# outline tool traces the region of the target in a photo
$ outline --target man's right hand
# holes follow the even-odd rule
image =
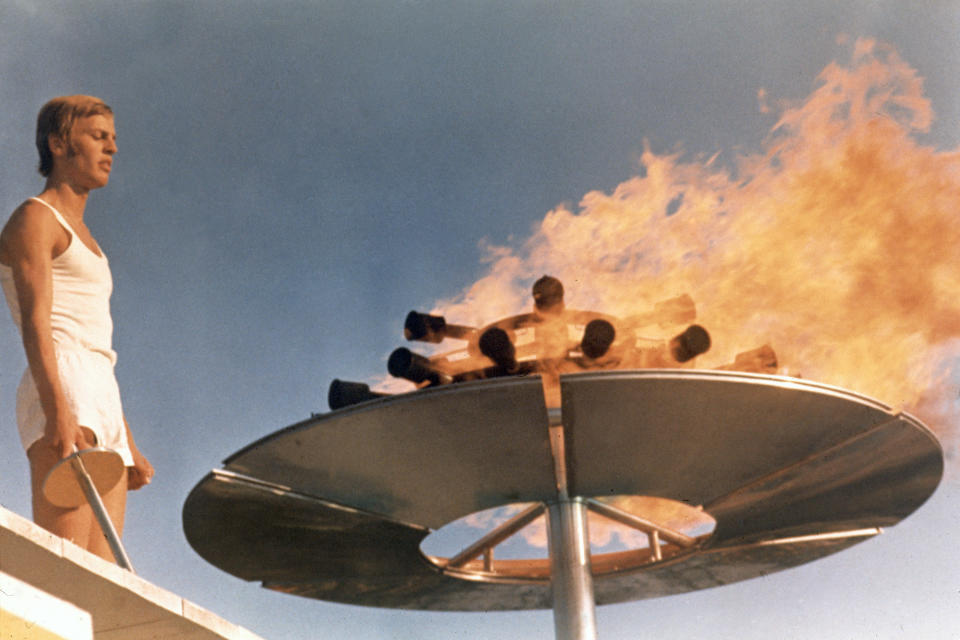
[[[52,425],[48,424],[43,438],[44,444],[57,451],[60,458],[64,459],[76,451],[94,446],[88,440],[84,431],[77,423],[73,415],[63,419],[58,420]]]

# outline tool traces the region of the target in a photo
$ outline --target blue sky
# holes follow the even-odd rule
[[[116,284],[113,302],[119,377],[127,414],[138,442],[158,470],[154,485],[131,496],[125,545],[140,575],[269,638],[553,638],[551,613],[443,614],[365,609],[274,594],[216,570],[191,550],[181,532],[180,509],[191,487],[224,458],[253,440],[326,409],[326,387],[334,377],[370,381],[382,376],[407,312],[455,297],[488,272],[485,245],[521,248],[545,215],[563,203],[572,208],[590,191],[609,192],[640,172],[645,142],[655,153],[731,157],[760,150],[778,114],[760,109],[759,89],[775,100],[803,100],[826,65],[849,58],[850,41],[866,36],[890,43],[919,75],[937,118],[917,142],[946,154],[960,145],[960,100],[958,96],[960,5],[954,2],[534,2],[369,2],[13,1],[0,6],[0,146],[0,210],[7,212],[42,189],[32,141],[36,111],[51,96],[78,92],[101,96],[115,109],[119,150],[110,185],[91,197],[86,219],[110,258]],[[715,590],[598,609],[600,637],[823,638],[954,638],[960,623],[960,557],[951,538],[959,523],[955,460],[949,459],[947,479],[927,506],[880,538],[795,570]],[[27,466],[14,425],[14,394],[25,363],[13,324],[0,321],[0,504],[28,516]]]

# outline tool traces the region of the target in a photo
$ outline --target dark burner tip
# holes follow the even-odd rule
[[[500,328],[496,327],[492,327],[484,332],[479,339],[478,346],[482,354],[494,361],[496,364],[510,368],[515,365],[515,349],[507,332]]]
[[[406,379],[418,384],[427,381],[433,384],[439,383],[440,379],[438,373],[431,364],[428,358],[415,353],[404,347],[400,347],[394,350],[389,357],[387,365],[388,371],[392,376]]]
[[[586,325],[583,337],[581,343],[581,350],[586,357],[593,359],[601,357],[606,354],[615,339],[616,333],[615,329],[609,321],[597,318],[593,320]]]
[[[394,350],[391,354],[388,360],[387,367],[390,374],[395,377],[405,377],[405,373],[408,371],[413,360],[413,353],[408,349],[401,347]]]
[[[373,392],[367,384],[363,383],[346,381],[338,379],[334,379],[331,383],[328,392],[328,404],[331,410],[335,410],[369,400],[375,399],[387,395],[382,393]]]
[[[562,284],[558,279],[548,275],[544,275],[534,283],[532,293],[536,309],[543,311],[549,311],[562,304],[564,300],[564,289]]]
[[[414,341],[424,341],[438,343],[444,339],[446,331],[446,322],[444,317],[440,316],[435,316],[415,311],[410,311],[405,320],[404,327],[404,336],[407,340]]]
[[[671,352],[676,360],[681,363],[686,362],[703,353],[710,349],[711,343],[710,337],[707,331],[701,325],[691,325],[682,333],[672,339],[670,343]]]

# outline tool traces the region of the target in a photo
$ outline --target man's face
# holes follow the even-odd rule
[[[63,143],[63,151],[56,160],[69,179],[80,187],[87,189],[103,187],[108,183],[113,157],[117,150],[113,116],[109,114],[99,114],[80,118],[75,122],[67,138]]]

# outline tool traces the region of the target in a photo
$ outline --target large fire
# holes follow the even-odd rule
[[[871,40],[857,40],[848,64],[830,64],[821,72],[815,89],[801,104],[781,105],[781,116],[758,153],[737,158],[733,168],[721,166],[716,157],[693,161],[644,150],[641,175],[619,185],[612,193],[589,192],[575,212],[563,205],[548,213],[522,248],[488,247],[489,273],[456,298],[438,303],[435,311],[453,321],[480,327],[497,318],[530,310],[530,283],[546,272],[566,284],[566,306],[629,317],[652,309],[656,303],[688,293],[696,302],[697,322],[709,329],[714,347],[695,362],[699,369],[731,364],[737,355],[769,344],[775,349],[781,372],[855,390],[926,419],[944,437],[956,421],[957,366],[960,361],[960,153],[921,146],[914,137],[928,129],[934,116],[920,77],[891,47]]]
[[[594,309],[619,319],[618,340],[626,319],[652,317],[662,306],[693,299],[698,323],[709,329],[711,349],[684,366],[766,372],[805,378],[857,391],[921,418],[937,432],[951,458],[960,428],[960,150],[943,151],[921,145],[916,138],[931,126],[934,111],[923,92],[923,79],[888,45],[862,38],[854,43],[848,63],[831,63],[822,71],[811,94],[800,103],[779,105],[780,117],[759,151],[723,164],[720,155],[688,161],[680,153],[661,155],[646,147],[641,158],[642,174],[619,185],[612,193],[587,192],[576,211],[562,205],[547,214],[522,247],[487,246],[488,273],[455,298],[439,302],[432,312],[462,326],[483,327],[498,319],[531,311],[531,284],[545,273],[565,284],[565,304],[569,309]],[[629,546],[644,545],[642,534],[594,517],[590,525],[592,544],[602,546],[614,536]],[[625,328],[634,336],[663,344],[678,332],[677,323],[643,322]],[[467,517],[468,524],[485,528],[516,511],[516,506]],[[534,546],[546,545],[543,518],[524,530],[523,537]],[[673,366],[668,362],[642,362],[629,357],[613,363],[621,368]],[[661,506],[646,505],[664,523],[676,516]],[[771,111],[768,94],[759,90],[760,112]],[[620,507],[630,510],[638,497],[622,497]]]

